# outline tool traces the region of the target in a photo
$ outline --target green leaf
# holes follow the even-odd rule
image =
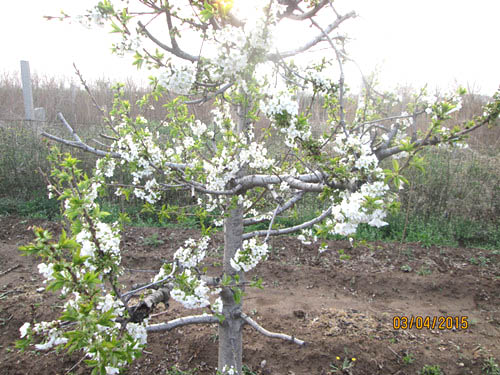
[[[244,293],[243,292],[240,288],[236,287],[234,287],[232,288],[233,294],[233,296],[235,303],[240,304],[241,302],[242,297]]]
[[[221,282],[223,286],[227,286],[231,284],[232,280],[231,276],[230,276],[226,274],[224,274],[222,278]]]
[[[113,22],[111,23],[112,31],[109,33],[123,33],[123,30]]]
[[[399,161],[398,163],[397,159],[392,159],[392,163],[394,172],[396,172],[396,174],[399,170]]]

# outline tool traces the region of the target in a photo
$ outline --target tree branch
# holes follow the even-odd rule
[[[166,323],[151,325],[146,328],[147,332],[158,332],[169,331],[176,328],[188,325],[199,324],[213,324],[221,322],[216,316],[212,315],[208,315],[204,314],[206,315],[201,315],[184,317],[172,320]]]
[[[305,341],[295,338],[295,337],[284,334],[271,332],[265,329],[252,319],[245,314],[241,312],[241,318],[248,324],[257,331],[265,336],[272,338],[279,339],[292,342],[300,346],[306,345]]]
[[[276,215],[278,215],[289,209],[294,206],[295,203],[302,199],[302,198],[305,193],[304,191],[301,191],[295,195],[288,201],[276,211]],[[254,224],[257,224],[270,219],[261,216],[268,216],[266,215],[261,215],[260,217],[248,218],[243,220],[243,225],[246,226]]]
[[[320,10],[326,5],[329,3],[329,0],[322,0],[312,9],[309,11],[299,15],[291,13],[285,14],[284,17],[288,18],[293,20],[302,21],[306,19],[309,19],[315,16],[318,12]]]
[[[170,296],[171,286],[158,289],[151,294],[147,296],[136,305],[130,307],[129,310],[130,318],[129,318],[131,322],[137,323],[141,322],[151,314],[156,305],[162,302],[168,307],[168,303]]]
[[[81,140],[77,134],[65,119],[61,112],[57,114],[59,118],[76,141],[70,141],[50,134],[45,132],[41,132],[41,135],[45,137],[56,141],[60,143],[65,144],[69,146],[79,148],[83,150],[94,154],[100,156],[105,156],[109,155],[115,158],[120,158],[120,155],[118,153],[100,150],[90,146],[85,143]]]
[[[288,51],[272,53],[267,55],[267,60],[275,62],[279,61],[279,59],[294,56],[308,50],[317,44],[325,39],[324,34],[321,32],[314,38],[297,49]],[[327,26],[323,31],[328,34],[335,29],[339,27],[339,25],[348,19],[356,16],[356,12],[351,12],[343,16],[338,17],[334,22]],[[335,37],[331,39],[338,39],[338,37]]]
[[[307,222],[295,226],[277,230],[263,230],[246,233],[243,234],[243,238],[244,240],[252,238],[258,236],[264,236],[271,235],[275,236],[279,235],[288,234],[304,229],[308,228],[315,224],[320,222],[332,213],[332,208],[330,207],[317,217]]]
[[[307,178],[303,176],[296,178],[289,176],[265,175],[248,175],[236,180],[236,184],[242,185],[243,189],[247,190],[256,187],[264,187],[268,185],[281,184],[284,180],[291,186],[289,187],[299,190],[317,192],[321,192],[327,186],[322,183],[319,183],[319,177],[311,173],[311,175],[304,175],[312,178]],[[322,176],[321,172],[318,173]]]
[[[178,48],[171,47],[163,43],[151,34],[143,24],[139,20],[138,24],[140,31],[144,32],[148,38],[161,48],[166,51],[182,59],[187,60],[193,62],[197,62],[200,58],[197,56],[192,55]]]
[[[208,101],[217,96],[222,94],[228,89],[235,84],[233,83],[235,82],[230,82],[223,86],[218,90],[215,92],[208,95],[203,96],[202,98],[185,101],[184,100],[184,104],[188,105],[193,104],[202,104]]]

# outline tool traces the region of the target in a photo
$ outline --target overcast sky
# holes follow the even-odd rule
[[[347,49],[350,57],[356,61],[366,75],[378,69],[380,80],[386,88],[402,85],[421,86],[425,84],[447,90],[458,84],[472,87],[486,94],[492,94],[500,84],[500,49],[497,44],[500,37],[500,0],[477,0],[473,2],[462,0],[338,0],[334,3],[343,13],[354,9],[360,17],[346,23],[343,29],[352,40]],[[107,29],[87,29],[80,25],[56,21],[49,22],[43,19],[43,15],[58,15],[62,9],[71,14],[77,14],[97,3],[97,0],[34,0],[12,1],[2,0],[0,19],[0,33],[2,41],[0,72],[18,72],[20,60],[29,60],[32,71],[43,75],[73,77],[73,65],[74,61],[87,78],[107,77],[117,79],[148,77],[148,72],[137,73],[130,55],[122,58],[111,55],[110,46],[114,36],[107,33]],[[347,80],[355,91],[361,81],[357,68],[352,64],[347,70]]]

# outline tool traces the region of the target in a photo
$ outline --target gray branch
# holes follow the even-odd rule
[[[187,60],[193,62],[197,62],[200,58],[197,56],[192,55],[184,51],[177,47],[178,48],[171,47],[163,43],[151,34],[143,24],[139,20],[138,25],[142,31],[146,34],[148,38],[161,48],[166,51],[182,59]]]
[[[184,100],[184,104],[188,105],[197,104],[202,104],[208,101],[217,96],[222,94],[228,89],[235,84],[233,83],[235,82],[230,82],[220,88],[220,89],[213,93],[209,95],[205,95],[204,97],[196,99],[185,101]]]
[[[268,234],[274,236],[288,234],[304,229],[308,228],[320,222],[332,213],[332,208],[330,207],[317,217],[307,222],[295,226],[277,230],[263,230],[251,232],[243,234],[243,238],[244,240],[259,236],[267,236]]]
[[[78,148],[102,157],[109,155],[115,158],[120,158],[120,155],[118,153],[100,150],[88,145],[82,141],[73,129],[65,119],[61,112],[57,114],[59,118],[68,130],[72,136],[76,140],[71,141],[61,138],[45,132],[41,132],[41,135],[45,137],[56,141],[63,144],[73,147]]]
[[[242,185],[243,189],[250,189],[256,187],[263,187],[270,185],[280,184],[285,180],[290,186],[290,187],[298,190],[314,192],[322,192],[327,185],[319,181],[323,175],[321,172],[317,172],[317,174],[311,174],[294,177],[287,175],[288,176],[266,175],[248,175],[236,180],[236,184]]]
[[[292,342],[300,346],[306,345],[305,341],[295,338],[295,337],[284,334],[271,332],[265,329],[252,319],[245,314],[241,312],[241,318],[248,324],[257,331],[265,336],[272,338],[279,339]]]
[[[276,215],[278,215],[289,209],[294,206],[294,204],[301,200],[305,192],[301,191],[295,195],[288,201],[276,211]],[[268,215],[260,215],[262,216],[252,218],[248,218],[243,220],[243,224],[246,226],[254,224],[257,224],[268,220],[270,220],[264,216]]]
[[[301,21],[314,17],[318,12],[320,10],[326,5],[328,4],[330,0],[321,0],[313,9],[309,11],[299,15],[291,13],[290,14],[286,14],[285,17],[294,20]]]
[[[199,315],[193,316],[184,317],[172,320],[166,323],[158,324],[151,325],[146,328],[147,332],[160,332],[169,331],[176,328],[188,325],[199,324],[212,324],[219,323],[219,319],[213,315]]]
[[[267,60],[276,62],[283,58],[294,56],[308,50],[322,41],[326,40],[322,31],[317,36],[298,48],[294,50],[272,53],[267,55]],[[323,31],[328,34],[340,26],[340,24],[350,18],[354,18],[357,14],[355,12],[351,12],[343,16],[338,17],[334,22],[327,26]],[[338,39],[338,37],[334,37],[331,39]]]

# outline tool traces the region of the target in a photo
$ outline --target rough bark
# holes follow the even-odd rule
[[[242,361],[242,328],[244,323],[241,318],[242,304],[236,303],[231,288],[226,287],[221,291],[221,296],[223,303],[223,315],[226,317],[219,327],[219,338],[218,367],[221,371],[225,366],[231,367],[232,365],[241,375]],[[225,219],[224,228],[224,239],[225,243],[223,264],[224,274],[233,276],[238,273],[231,267],[230,261],[238,249],[241,248],[243,232],[243,208],[239,206],[229,212],[229,216]],[[243,274],[240,273],[240,281],[243,281]]]

